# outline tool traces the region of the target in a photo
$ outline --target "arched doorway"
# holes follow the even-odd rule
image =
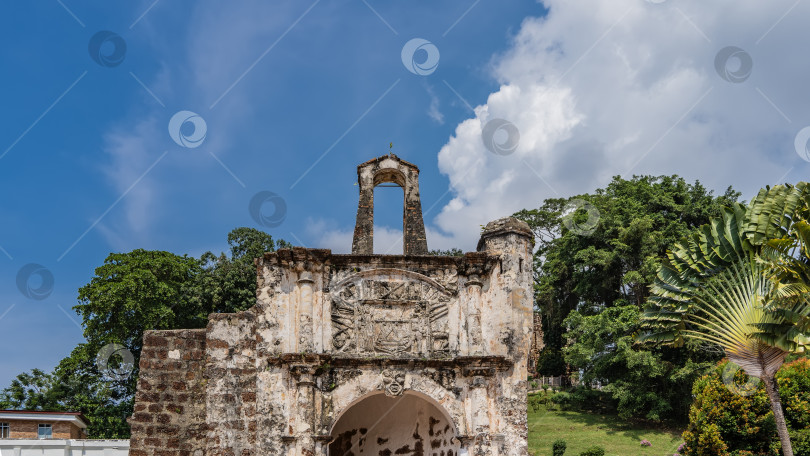
[[[333,439],[329,446],[329,456],[359,456],[363,455],[386,456],[400,455],[405,456],[457,456],[459,445],[454,424],[440,405],[423,395],[409,391],[397,397],[390,397],[382,393],[373,393],[357,401],[343,412],[337,420],[332,429],[331,435]]]

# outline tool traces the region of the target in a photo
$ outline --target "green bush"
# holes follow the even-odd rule
[[[528,405],[531,410],[535,412],[539,411],[544,406],[548,405],[549,401],[549,398],[547,394],[543,392],[544,393],[533,393],[528,395]]]
[[[585,451],[580,453],[580,456],[604,456],[605,454],[605,449],[599,446],[592,446]]]
[[[571,406],[583,410],[598,412],[612,411],[616,408],[613,400],[608,393],[588,387],[575,387],[569,391]]]
[[[692,400],[691,389],[694,382],[720,360],[720,356],[701,348],[691,341],[679,348],[642,346],[636,345],[633,334],[638,332],[641,312],[635,304],[605,308],[594,315],[572,311],[564,321],[564,327],[570,328],[566,335],[570,342],[564,349],[565,361],[574,369],[582,372],[581,380],[583,385],[599,382],[604,385],[599,391],[606,399],[584,398],[583,407],[594,412],[598,408],[606,412],[614,409],[622,420],[634,418],[655,421],[686,421]]]
[[[728,361],[722,361],[708,374],[696,381],[692,391],[695,398],[689,413],[689,425],[683,436],[686,446],[682,453],[685,456],[741,455],[778,456],[780,446],[769,399],[761,382],[752,394],[745,396],[731,391],[723,382],[722,375]],[[791,433],[795,456],[810,456],[810,360],[804,358],[784,365],[776,374],[776,380],[780,390],[780,397]],[[744,385],[749,378],[741,369],[734,374],[734,380],[737,385]]]
[[[602,413],[606,411],[612,411],[613,407],[612,400],[609,395],[601,391],[585,387],[575,387],[565,392],[556,392],[550,395],[549,399],[551,403],[561,410],[578,410],[596,412]]]
[[[794,430],[790,430],[790,436],[795,456],[806,456],[810,455],[810,428],[804,428],[806,429]]]
[[[572,397],[570,393],[564,392],[555,392],[550,397],[550,401],[557,406],[562,410],[570,410],[574,408],[575,404]]]
[[[795,429],[806,429],[810,428],[810,359],[804,358],[786,364],[779,370],[776,376],[780,394],[780,399],[785,409],[786,420],[789,427]]]
[[[565,452],[567,445],[566,441],[563,439],[559,439],[555,441],[554,440],[552,449],[553,451],[553,456],[563,456]]]

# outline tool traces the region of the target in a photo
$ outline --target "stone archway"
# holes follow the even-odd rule
[[[458,456],[459,442],[454,424],[442,407],[423,395],[409,390],[400,396],[393,398],[380,392],[367,395],[353,403],[339,416],[331,430],[332,441],[329,445],[329,456],[358,456],[363,455],[386,456],[400,455],[405,456]]]

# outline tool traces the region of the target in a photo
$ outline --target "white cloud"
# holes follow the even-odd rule
[[[158,183],[147,170],[160,159],[163,148],[160,141],[162,131],[159,120],[153,116],[129,126],[119,125],[104,136],[104,149],[109,161],[101,167],[113,190],[107,197],[97,199],[104,204],[111,205],[121,196],[126,194],[112,210],[118,209],[117,214],[123,213],[123,217],[117,216],[107,216],[100,212],[101,220],[97,228],[115,250],[128,250],[138,245],[145,245],[147,240],[146,234],[157,214],[156,207],[156,200],[159,194]],[[99,211],[108,209],[99,207]]]
[[[427,86],[427,91],[430,97],[430,104],[427,112],[429,117],[435,122],[440,125],[444,125],[444,116],[439,109],[440,105],[440,101],[430,86]]]
[[[475,112],[475,117],[461,122],[438,156],[440,171],[448,176],[455,196],[433,221],[467,250],[475,246],[479,225],[521,209],[539,206],[544,198],[587,192],[607,184],[613,175],[654,174],[679,174],[690,180],[699,179],[713,189],[724,190],[730,183],[750,196],[757,188],[774,183],[793,166],[797,167],[786,180],[799,180],[808,167],[793,151],[793,137],[810,119],[801,117],[806,76],[810,74],[810,60],[799,58],[810,34],[800,19],[810,13],[810,5],[800,5],[779,21],[794,1],[747,2],[743,5],[694,1],[654,3],[637,0],[549,0],[547,17],[526,19],[507,53],[494,59],[493,75],[502,85]],[[741,47],[753,57],[754,71],[747,81],[737,84],[722,80],[715,71],[714,58],[718,51],[729,44]],[[513,154],[497,155],[486,149],[481,133],[488,120],[500,118],[512,122],[520,132],[519,144]]]

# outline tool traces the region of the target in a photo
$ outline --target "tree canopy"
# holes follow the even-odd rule
[[[730,187],[722,195],[716,196],[699,182],[689,183],[682,178],[674,176],[635,176],[628,180],[616,176],[607,186],[592,193],[563,198],[546,199],[538,209],[520,211],[514,215],[526,221],[536,234],[537,246],[534,262],[536,307],[541,314],[545,346],[538,369],[545,375],[562,375],[565,369],[562,350],[566,342],[564,320],[574,309],[584,315],[593,315],[608,307],[634,305],[640,310],[649,296],[648,286],[653,282],[667,248],[719,213],[722,207],[735,202],[741,194]]]
[[[253,306],[256,301],[256,269],[253,259],[268,251],[291,246],[283,240],[274,241],[270,235],[254,228],[236,228],[227,235],[231,254],[206,252],[199,258],[162,251],[135,250],[127,253],[110,253],[88,283],[78,290],[78,304],[73,308],[81,316],[86,342],[79,344],[50,374],[37,369],[18,375],[10,386],[0,391],[0,409],[80,411],[89,419],[88,436],[92,438],[128,438],[130,429],[125,419],[131,415],[138,374],[138,365],[144,331],[153,329],[205,328],[208,315],[214,313],[236,312]],[[121,358],[123,353],[132,353],[131,361]],[[105,351],[105,347],[117,348]]]

